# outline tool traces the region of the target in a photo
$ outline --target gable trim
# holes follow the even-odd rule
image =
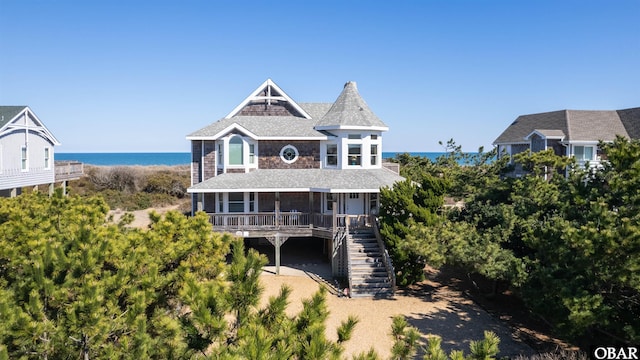
[[[234,116],[240,112],[244,107],[252,101],[257,100],[283,100],[287,102],[297,110],[303,117],[307,119],[311,119],[310,115],[292,99],[279,87],[269,78],[264,82],[227,115],[225,118],[228,119]],[[266,87],[268,94],[271,94],[271,88],[275,89],[281,96],[263,96],[257,95],[262,92]]]
[[[49,141],[54,145],[60,145],[60,143],[46,127],[40,119],[32,112],[28,106],[21,111],[17,114],[0,129],[0,136],[16,131],[24,130],[37,133],[42,136]],[[36,125],[35,127],[23,124],[17,124],[16,121],[24,116],[29,117],[33,120]]]

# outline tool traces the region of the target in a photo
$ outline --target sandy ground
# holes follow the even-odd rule
[[[531,348],[515,336],[516,332],[504,323],[494,318],[459,292],[434,281],[425,281],[419,289],[410,293],[400,292],[392,299],[344,298],[328,292],[327,303],[330,314],[326,324],[327,328],[327,337],[333,340],[337,339],[336,328],[350,315],[356,316],[359,320],[352,337],[345,345],[345,359],[373,348],[383,358],[388,359],[393,342],[390,334],[392,318],[397,315],[405,316],[409,324],[419,329],[426,344],[426,334],[435,334],[442,337],[442,347],[447,354],[452,350],[463,350],[468,354],[470,340],[482,340],[484,330],[491,330],[501,338],[499,356],[529,355],[535,352]],[[265,266],[261,279],[264,290],[262,305],[271,296],[276,296],[282,286],[286,284],[292,289],[287,310],[290,315],[296,314],[302,310],[302,300],[310,298],[321,286],[327,286],[323,279],[331,284],[331,269],[327,263],[314,263],[312,264],[294,264],[280,267],[280,275],[275,275],[275,266]],[[135,219],[131,226],[146,228],[149,224],[148,210],[133,211]],[[176,209],[177,205],[153,209],[160,214]],[[114,210],[110,212],[116,222],[126,212],[119,210]]]
[[[352,337],[345,345],[345,356],[349,359],[353,355],[373,349],[383,358],[388,358],[394,341],[390,335],[392,317],[399,315],[404,316],[409,323],[420,330],[426,343],[426,334],[436,334],[442,337],[442,347],[448,354],[451,350],[460,349],[469,354],[469,341],[482,339],[484,330],[491,330],[500,337],[500,356],[530,355],[534,353],[532,349],[514,336],[513,332],[504,324],[494,318],[456,291],[433,281],[426,281],[420,290],[412,294],[400,293],[391,299],[344,298],[328,293],[327,302],[330,313],[327,323],[327,336],[333,340],[337,339],[336,328],[350,315],[356,316],[359,320]],[[308,299],[322,285],[307,274],[325,274],[330,270],[328,265],[319,264],[302,267],[281,267],[280,275],[274,275],[274,266],[266,266],[261,277],[264,288],[264,303],[268,297],[277,295],[282,285],[287,285],[293,289],[287,311],[291,315],[298,313],[302,308],[302,299]]]
[[[131,224],[127,225],[131,227],[144,228],[148,228],[150,221],[149,216],[149,212],[153,210],[159,214],[163,214],[171,210],[175,210],[179,209],[180,205],[172,205],[170,206],[157,208],[153,209],[149,209],[133,211],[128,211],[134,215],[134,220]],[[108,214],[113,216],[113,221],[117,223],[122,216],[127,212],[120,209],[112,210]]]

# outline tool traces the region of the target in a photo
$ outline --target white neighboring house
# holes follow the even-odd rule
[[[66,181],[74,177],[56,177],[55,154],[54,147],[61,144],[28,106],[0,106],[0,197],[16,196],[20,194],[23,187],[34,187],[40,185],[49,185],[50,193],[53,189],[53,184],[57,181]],[[82,171],[80,163],[80,172],[75,172],[76,179]]]

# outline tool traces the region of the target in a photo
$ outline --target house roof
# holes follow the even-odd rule
[[[348,82],[334,103],[297,103],[272,81],[268,79],[225,117],[186,136],[188,140],[216,139],[234,130],[242,132],[257,139],[306,139],[323,140],[332,135],[326,130],[349,129],[369,129],[385,131],[389,128],[373,113],[359,94],[355,82]]]
[[[559,137],[562,133],[565,142],[596,141],[613,141],[617,135],[627,138],[639,138],[635,136],[631,136],[627,129],[640,133],[640,125],[637,124],[640,117],[640,108],[619,111],[565,110],[519,116],[492,144],[526,143],[525,138],[535,131],[543,134],[547,134],[551,137]],[[622,117],[626,117],[628,125],[623,122]],[[622,112],[623,116],[618,115]]]
[[[54,145],[60,145],[60,143],[33,112],[28,106],[0,106],[0,136],[18,129],[23,129],[27,128],[45,138]],[[14,122],[24,113],[36,124],[36,127],[28,127],[23,124],[18,124]]]
[[[28,106],[0,106],[0,130],[27,107]]]
[[[634,108],[619,110],[617,112],[630,138],[635,139],[640,139],[640,107],[636,107],[638,108]]]
[[[258,138],[315,138],[326,139],[325,135],[313,129],[313,120],[290,116],[235,116],[231,118],[224,118],[197,131],[188,135],[186,139],[196,140],[200,138],[217,138],[226,134],[233,128],[239,129],[244,132],[250,132],[245,135],[252,134]]]
[[[237,115],[230,118],[223,118],[203,128],[188,135],[187,139],[210,138],[216,138],[224,135],[236,124],[238,129],[244,129],[259,138],[283,138],[292,139],[296,138],[315,139],[326,139],[327,134],[314,129],[315,119],[319,118],[326,113],[331,106],[331,103],[301,103],[297,104],[306,111],[312,118],[308,119],[296,116],[241,116]]]
[[[385,168],[377,169],[351,169],[347,170],[327,169],[260,169],[247,173],[227,173],[216,176],[189,188],[187,192],[306,192],[310,191],[323,192],[378,192],[381,187],[392,187],[396,182],[406,180],[394,172]]]
[[[388,126],[377,117],[362,98],[359,93],[355,82],[347,82],[344,87],[342,92],[325,115],[316,123],[316,129],[330,130],[335,129],[374,128],[378,128],[384,131],[388,130]]]

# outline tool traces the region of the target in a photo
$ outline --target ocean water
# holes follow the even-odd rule
[[[186,165],[190,164],[191,154],[187,152],[169,152],[139,153],[55,153],[55,160],[72,160],[81,162],[86,164],[106,166],[131,165]],[[442,152],[409,152],[410,155],[417,156],[426,157],[433,160],[442,155],[447,154]],[[383,159],[395,158],[397,154],[400,154],[404,152],[382,152]]]

